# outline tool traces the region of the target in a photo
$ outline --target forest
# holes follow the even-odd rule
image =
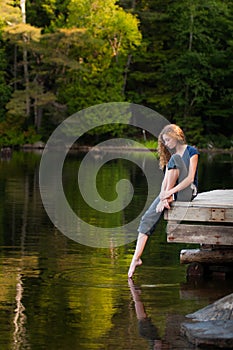
[[[98,104],[110,102],[130,102],[149,107],[183,128],[190,142],[200,147],[215,148],[231,148],[233,144],[232,132],[233,76],[233,0],[41,0],[0,0],[1,9],[0,16],[0,146],[16,146],[35,143],[40,140],[45,142],[56,127],[70,115],[85,108]],[[123,128],[114,126],[114,136],[125,136],[135,134],[135,138],[140,137],[139,132]],[[102,137],[111,136],[113,132],[111,125],[98,129],[98,134]],[[82,139],[84,143],[91,143],[93,138],[88,135]]]

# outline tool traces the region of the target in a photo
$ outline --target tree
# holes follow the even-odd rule
[[[8,42],[9,49],[13,46],[17,47],[14,60],[14,92],[11,100],[7,105],[8,112],[6,118],[9,119],[5,125],[13,125],[10,121],[14,120],[19,128],[25,128],[33,122],[38,132],[43,123],[42,116],[50,113],[49,120],[56,120],[59,114],[60,121],[69,115],[81,109],[98,103],[124,100],[125,72],[128,56],[140,43],[141,36],[138,27],[138,22],[135,16],[127,13],[112,0],[84,1],[55,2],[51,0],[45,0],[40,3],[22,0],[17,8],[17,21],[10,23],[4,27],[5,38]],[[39,5],[46,15],[44,19],[36,20],[34,11],[39,12]],[[63,7],[65,16],[60,15]],[[26,16],[25,8],[30,14]],[[38,25],[43,25],[43,28],[38,28]],[[8,10],[9,5],[4,3]],[[32,23],[34,18],[36,26]]]
[[[229,79],[232,74],[232,66],[228,56],[232,48],[232,5],[230,1],[194,0],[170,1],[151,0],[153,1],[140,0],[133,9],[140,16],[143,43],[137,55],[134,55],[128,79],[126,94],[136,102],[141,103],[158,111],[171,121],[180,124],[184,129],[190,141],[197,144],[203,144],[212,139],[211,134],[219,135],[220,130],[224,134],[232,135],[232,128],[226,132],[226,125],[230,124],[230,107],[232,99],[232,84]],[[129,0],[120,2],[130,6]],[[211,135],[204,138],[205,133]]]
[[[9,126],[18,125],[18,130],[26,131],[28,127],[33,126],[37,132],[43,132],[46,138],[55,126],[69,115],[92,105],[113,101],[130,101],[144,105],[158,111],[171,121],[179,124],[184,128],[190,142],[203,145],[211,142],[215,145],[230,146],[232,133],[231,113],[233,96],[231,55],[232,51],[233,9],[231,0],[191,0],[118,0],[40,0],[0,0],[1,9],[2,37],[0,55],[0,88],[2,92],[0,102],[1,119],[7,123],[0,125],[1,130]],[[101,132],[123,132],[114,128],[103,128]]]
[[[11,91],[10,87],[7,85],[6,76],[6,70],[7,64],[6,59],[6,55],[4,47],[1,47],[0,50],[0,121],[2,121],[4,119],[5,109],[6,104],[8,101],[10,97]],[[0,30],[0,41],[1,45],[3,43],[1,29]]]
[[[41,29],[30,25],[26,23],[26,2],[22,0],[20,3],[20,8],[12,4],[4,3],[5,7],[4,16],[5,23],[4,30],[4,38],[8,43],[8,47],[14,46],[14,72],[13,77],[14,91],[11,99],[6,105],[7,113],[5,117],[5,122],[1,125],[2,135],[7,135],[12,134],[9,129],[15,130],[16,133],[20,133],[24,129],[30,126],[31,122],[29,117],[33,116],[33,123],[37,132],[40,128],[43,108],[49,104],[54,102],[55,97],[51,92],[47,92],[43,85],[43,80],[39,78],[38,72],[40,64],[39,57],[36,56],[35,43],[39,43],[41,36]],[[11,11],[17,11],[17,16],[12,17]],[[19,67],[23,67],[23,71],[19,71]],[[15,22],[7,20],[13,18]],[[25,140],[22,136],[20,140]]]
[[[57,68],[56,79],[58,101],[62,104],[68,107],[68,114],[72,114],[84,108],[100,103],[114,101],[125,101],[124,90],[125,68],[127,64],[128,57],[140,43],[141,36],[138,27],[138,22],[135,17],[123,11],[123,9],[116,5],[114,0],[100,1],[74,1],[70,2],[67,20],[67,27],[44,36],[45,47],[49,48],[46,56],[49,63]],[[104,127],[98,132],[116,131],[116,124],[115,126]]]
[[[172,95],[172,103],[173,117],[185,130],[192,142],[197,143],[202,140],[203,130],[206,133],[216,132],[213,127],[211,129],[208,120],[212,119],[208,111],[214,102],[216,107],[216,97],[220,95],[218,91],[222,83],[219,79],[219,74],[216,74],[216,65],[220,57],[224,58],[225,64],[228,64],[226,58],[229,45],[227,41],[227,33],[232,32],[232,26],[229,15],[229,10],[226,4],[221,1],[194,1],[185,0],[176,4],[171,11],[171,18],[175,19],[179,14],[179,21],[172,20],[173,33],[177,39],[174,43],[172,49],[175,54],[172,61],[167,63],[164,70],[164,75],[165,79],[170,86],[170,90]],[[225,66],[223,70],[219,66],[217,70],[222,70],[221,74],[228,75],[229,73]],[[223,114],[218,108],[219,117],[222,119]],[[228,96],[232,92],[224,90]],[[217,104],[222,104],[219,98]]]

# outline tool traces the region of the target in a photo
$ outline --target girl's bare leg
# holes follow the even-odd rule
[[[137,266],[139,266],[142,264],[142,260],[140,258],[144,250],[146,243],[148,239],[148,235],[141,233],[139,233],[137,241],[136,247],[133,258],[132,259],[130,267],[128,271],[128,277],[131,278],[132,278],[133,275]]]
[[[177,180],[179,176],[179,169],[172,169],[168,170],[167,186],[166,190],[169,190],[173,188],[176,184]]]
[[[146,243],[148,239],[148,235],[141,233],[139,233],[138,237],[135,251],[128,272],[128,278],[132,278],[133,275],[137,266],[140,266],[142,263],[141,256],[144,250]],[[179,170],[177,169],[170,169],[168,175],[167,186],[166,190],[168,190],[175,186],[177,180],[179,175]],[[167,201],[167,205],[169,208],[169,204],[171,201],[170,197]]]

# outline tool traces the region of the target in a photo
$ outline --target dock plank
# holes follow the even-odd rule
[[[166,210],[164,214],[164,218],[169,221],[173,220],[178,221],[193,221],[220,222],[233,223],[233,190],[229,189],[230,190],[216,190],[207,192],[199,193],[193,201],[189,202],[181,202],[177,201],[172,204],[171,210]]]
[[[191,202],[196,204],[195,205],[205,206],[212,205],[210,206],[215,206],[219,208],[224,208],[229,206],[231,209],[233,206],[233,189],[227,189],[223,190],[215,190],[199,193],[196,198]]]
[[[216,245],[233,245],[233,226],[223,226],[217,225],[219,226],[207,225],[192,225],[175,223],[167,223],[167,241],[177,243],[185,243],[204,244],[206,243]]]
[[[194,221],[207,222],[220,222],[233,223],[233,208],[218,208],[209,206],[201,207],[192,205],[188,206],[183,205],[183,202],[178,202],[172,208],[171,210],[166,211],[164,218],[167,220],[180,221]]]

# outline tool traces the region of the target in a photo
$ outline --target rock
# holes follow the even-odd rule
[[[212,304],[192,314],[189,314],[185,316],[194,320],[198,321],[202,321],[223,320],[233,320],[233,292],[229,295],[225,296],[225,297],[218,300]],[[233,328],[232,331],[233,333]]]
[[[233,321],[231,320],[226,321],[220,320],[214,321],[206,321],[194,323],[183,323],[181,326],[181,334],[186,336],[190,342],[197,346],[210,345],[221,348],[233,348]]]
[[[210,345],[221,348],[233,348],[233,293],[218,300],[212,304],[192,314],[185,315],[190,318],[194,321],[199,321],[201,322],[186,323],[181,324],[181,334],[187,337],[189,341],[197,346]]]
[[[39,142],[35,142],[33,145],[33,148],[42,149],[46,146],[45,145],[42,141],[37,141]]]

